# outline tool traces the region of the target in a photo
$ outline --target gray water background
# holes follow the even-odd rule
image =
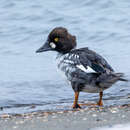
[[[56,53],[52,52],[37,54],[35,52],[45,41],[49,32],[56,26],[61,26],[66,27],[69,31],[71,33],[77,37],[78,48],[81,47],[88,47],[94,50],[104,56],[117,72],[121,72],[125,73],[127,79],[130,79],[130,1],[128,0],[79,0],[34,0],[36,1],[28,0],[0,0],[0,106],[5,109],[0,110],[0,114],[7,113],[23,113],[42,110],[42,111],[66,109],[71,109],[72,102],[74,97],[72,88],[64,81],[62,77],[57,71],[55,61]],[[117,105],[130,103],[130,83],[119,82],[109,89],[104,92],[104,105]],[[80,93],[80,101],[96,102],[98,99],[98,94]],[[35,108],[31,106],[35,106]]]

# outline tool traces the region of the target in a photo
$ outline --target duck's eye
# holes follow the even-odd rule
[[[58,42],[59,38],[57,37],[53,39],[55,40],[53,41]]]

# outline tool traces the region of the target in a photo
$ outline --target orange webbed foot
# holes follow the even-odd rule
[[[81,109],[80,105],[78,104],[73,104],[72,108],[75,109],[80,108]]]

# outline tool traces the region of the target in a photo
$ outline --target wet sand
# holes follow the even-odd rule
[[[0,130],[15,130],[13,129],[20,130],[67,130],[65,129],[72,130],[81,130],[79,129],[85,130],[89,130],[95,128],[107,126],[107,127],[111,127],[116,124],[123,124],[130,123],[130,105],[122,105],[124,106],[120,106],[102,107],[91,107],[78,110],[70,111],[49,112],[34,112],[26,114],[18,115],[11,115],[3,114],[5,115],[0,115]]]

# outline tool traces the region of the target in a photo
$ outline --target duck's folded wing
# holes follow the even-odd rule
[[[82,49],[77,49],[72,51],[72,53],[76,53],[74,54],[79,56],[78,58],[80,59],[78,59],[80,63],[78,67],[82,69],[83,69],[84,66],[84,69],[92,71],[92,70],[98,73],[109,73],[114,71],[113,69],[107,62],[104,58],[95,52],[90,50],[87,48],[80,48]]]

